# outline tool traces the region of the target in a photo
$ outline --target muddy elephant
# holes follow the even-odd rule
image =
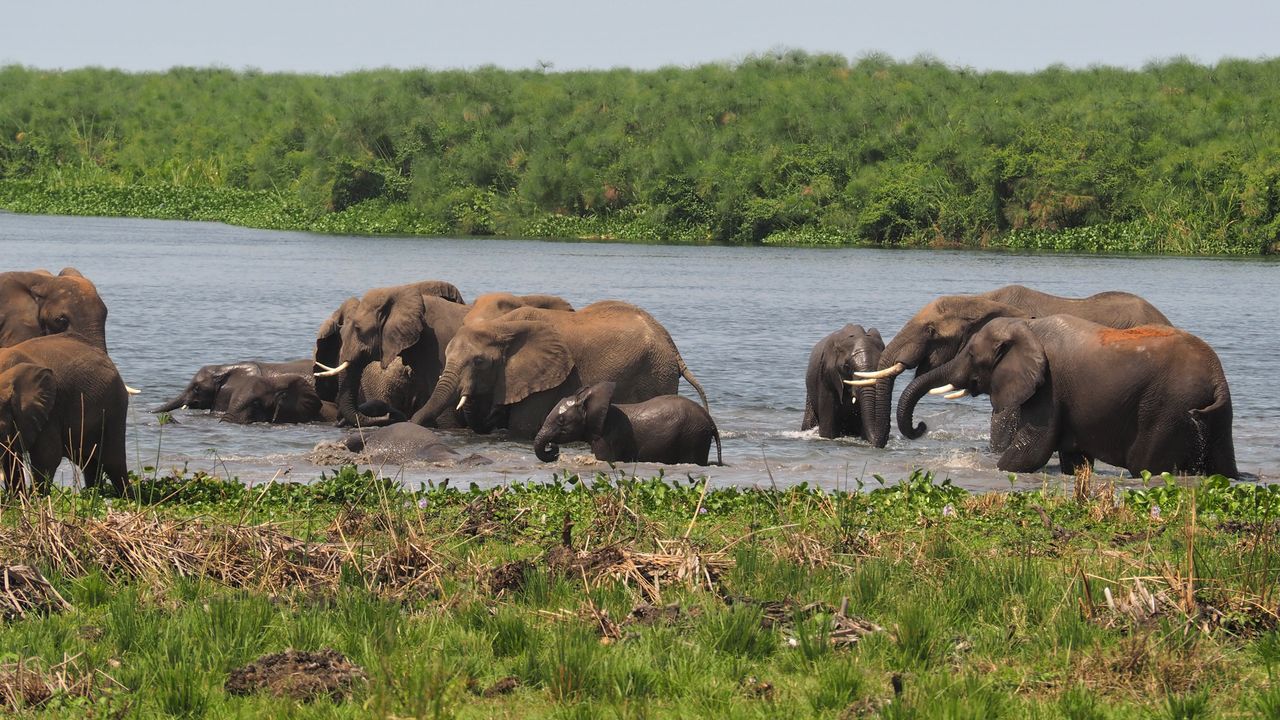
[[[1237,476],[1232,435],[1232,409],[1229,388],[1218,356],[1198,337],[1164,324],[1117,330],[1073,316],[1059,315],[1036,319],[1002,318],[987,323],[952,360],[915,378],[902,395],[897,418],[901,428],[910,427],[915,406],[926,393],[943,394],[952,399],[969,394],[989,394],[992,408],[992,448],[1001,454],[997,467],[1012,472],[1031,472],[1043,467],[1058,450],[1063,473],[1073,473],[1080,464],[1099,460],[1138,473],[1144,470]],[[918,434],[926,431],[923,422],[912,430]]]
[[[613,402],[616,383],[604,382],[582,388],[558,403],[546,417],[534,440],[535,455],[543,462],[554,462],[559,456],[559,444],[567,442],[584,441],[589,443],[596,458],[603,461],[708,464],[710,446],[714,440],[717,450],[717,465],[723,465],[721,441],[715,422],[705,408],[680,395],[663,395],[637,403],[617,404]]]
[[[572,310],[572,306],[557,296],[496,293],[481,295],[472,306],[463,303],[461,294],[451,285],[436,281],[369,291],[362,300],[349,299],[320,330],[316,348],[317,364],[339,363],[337,367],[317,373],[317,389],[322,399],[335,399],[343,424],[367,427],[396,422],[396,415],[369,416],[357,410],[351,414],[342,411],[344,400],[382,401],[406,416],[420,409],[431,395],[445,363],[445,349],[465,320],[480,321],[495,317],[516,308],[533,307]],[[458,426],[460,422],[447,412],[439,420],[442,426]],[[361,381],[354,398],[350,398],[357,376]],[[399,360],[405,370],[397,375],[395,359]],[[336,387],[328,385],[334,376],[339,379]]]
[[[202,410],[226,411],[230,406],[232,396],[255,378],[301,377],[311,384],[314,364],[310,357],[282,362],[266,362],[254,360],[214,365],[206,365],[198,370],[181,393],[165,403],[151,410],[152,413],[169,412],[182,408]]]
[[[552,406],[584,385],[610,381],[616,382],[615,401],[627,403],[675,393],[681,376],[695,388],[706,408],[706,393],[685,364],[667,330],[643,309],[621,301],[597,302],[576,312],[535,308],[516,309],[492,320],[470,322],[460,329],[447,348],[445,368],[428,403],[413,418],[414,423],[427,424],[448,407],[457,407],[472,430],[483,433],[505,426],[513,437],[532,440]]]
[[[868,386],[856,387],[848,383],[856,379],[855,372],[875,370],[885,345],[877,329],[864,330],[860,325],[848,324],[819,341],[812,350],[806,373],[806,398],[801,430],[808,430],[817,426],[819,437],[828,438],[851,436],[870,441],[870,430],[874,422],[874,389]]]
[[[360,429],[347,435],[342,442],[349,452],[363,454],[367,463],[396,465],[414,462],[445,462],[458,460],[461,456],[444,442],[440,436],[428,429],[411,422],[398,422],[384,427],[368,429]]]
[[[93,283],[74,268],[66,267],[56,276],[44,270],[28,272],[18,271],[0,273],[0,347],[9,347],[31,338],[62,333],[73,333],[95,347],[107,352],[105,336],[107,308]]]
[[[103,350],[70,333],[34,338],[0,351],[0,445],[8,488],[12,491],[21,490],[24,457],[36,489],[46,491],[62,459],[66,457],[83,470],[84,485],[94,488],[104,476],[121,493],[127,481],[125,430],[128,394],[114,364]]]
[[[881,354],[877,371],[856,373],[866,384],[875,386],[875,422],[871,429],[871,442],[877,447],[884,447],[889,437],[890,409],[895,376],[914,367],[918,376],[949,361],[967,341],[988,322],[997,317],[1035,318],[1058,314],[1072,315],[1115,328],[1127,328],[1150,324],[1170,325],[1169,321],[1158,309],[1142,298],[1127,292],[1109,291],[1079,299],[1054,296],[1017,285],[1011,285],[978,295],[956,295],[939,297],[925,306],[897,333]]]

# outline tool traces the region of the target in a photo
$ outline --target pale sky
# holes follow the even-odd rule
[[[1280,55],[1280,3],[1275,0],[992,0],[862,0],[839,2],[832,0],[627,0],[434,1],[382,0],[0,0],[0,63],[44,68],[109,67],[131,70],[163,70],[175,65],[327,73],[382,67],[446,69],[494,65],[504,68],[532,68],[547,62],[555,70],[684,66],[729,61],[778,48],[837,53],[853,59],[876,51],[904,61],[926,53],[949,65],[985,70],[1034,71],[1059,62],[1073,68],[1098,64],[1131,68],[1181,55],[1209,65],[1225,57],[1253,59]]]

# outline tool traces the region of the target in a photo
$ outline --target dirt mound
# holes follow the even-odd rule
[[[267,655],[242,668],[232,671],[224,687],[232,695],[247,695],[257,692],[266,692],[275,696],[307,701],[326,696],[338,702],[348,696],[356,684],[367,679],[364,670],[348,661],[344,656],[331,648],[314,653],[289,649],[283,652]]]

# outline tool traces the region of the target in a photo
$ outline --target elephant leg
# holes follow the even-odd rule
[[[1060,464],[1060,472],[1064,475],[1075,475],[1077,472],[1086,467],[1091,470],[1093,466],[1093,460],[1073,447],[1061,447],[1058,452]]]

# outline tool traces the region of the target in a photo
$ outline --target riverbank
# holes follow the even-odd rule
[[[34,181],[0,180],[0,208],[30,214],[212,221],[253,228],[351,235],[431,236],[466,236],[468,228],[429,216],[403,203],[372,200],[350,206],[339,212],[316,214],[288,197],[267,191],[238,190],[234,188],[127,185],[58,185]],[[902,243],[904,247],[1022,250],[1100,254],[1242,254],[1242,249],[1195,243],[1187,244],[1164,237],[1153,223],[1133,222],[1057,230],[1019,230],[959,243],[920,239]],[[485,219],[483,237],[570,239],[665,245],[711,244],[711,231],[685,225],[665,227],[654,223],[641,208],[590,217],[547,214],[502,222]],[[778,231],[764,237],[760,244],[778,247],[872,247],[876,245],[849,234],[808,229]],[[1276,247],[1266,247],[1261,254],[1275,253]]]
[[[150,188],[169,197],[139,200],[139,191],[100,201],[94,212],[157,217],[208,217],[203,207],[179,213],[169,206],[182,193],[226,190],[266,194],[268,208],[218,212],[264,226],[340,232],[607,238],[630,242],[1031,248],[1094,252],[1257,255],[1275,253],[1280,240],[1280,137],[1266,121],[1277,99],[1278,60],[1154,63],[1140,70],[1051,68],[1031,74],[981,72],[929,62],[771,51],[730,65],[583,72],[378,70],[323,77],[183,67],[149,74],[90,69],[51,71],[0,66],[0,180],[42,182],[46,188]],[[34,201],[54,213],[79,203],[54,198]]]
[[[867,491],[749,490],[616,474],[481,490],[431,486],[412,493],[371,474],[345,469],[309,485],[273,484],[252,488],[199,475],[143,480],[128,499],[69,493],[0,509],[0,564],[9,568],[0,633],[0,708],[46,717],[101,716],[107,709],[137,716],[446,717],[770,717],[783,713],[827,717],[1272,717],[1280,705],[1277,663],[1277,486],[1232,485],[1217,477],[1184,488],[1168,477],[1123,493],[1084,476],[1063,489],[974,495],[923,474]]]

